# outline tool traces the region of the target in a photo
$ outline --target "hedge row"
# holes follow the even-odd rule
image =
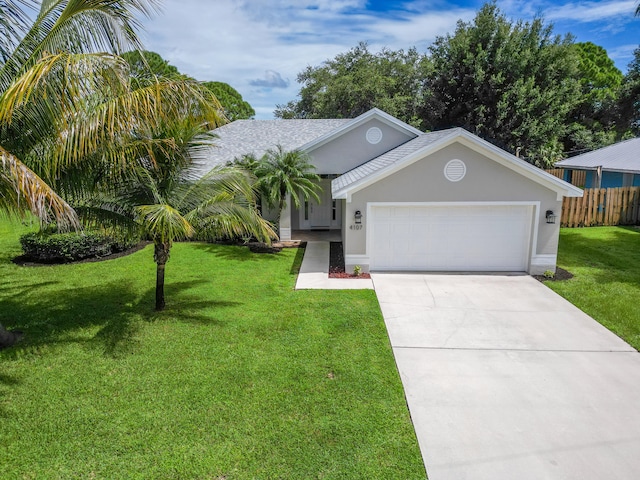
[[[92,232],[74,233],[63,233],[45,234],[36,232],[23,235],[20,240],[25,257],[35,262],[48,263],[65,263],[90,258],[100,258],[129,249],[136,245],[139,241],[132,239],[126,240],[113,238],[104,234]]]

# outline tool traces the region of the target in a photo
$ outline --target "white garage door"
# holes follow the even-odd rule
[[[480,205],[442,206],[430,205],[426,206],[376,206],[372,208],[370,247],[371,270],[471,271],[526,271],[528,262],[530,244],[533,207],[520,205]]]

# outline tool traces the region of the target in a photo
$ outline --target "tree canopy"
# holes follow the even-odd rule
[[[620,111],[621,123],[624,128],[628,128],[637,135],[640,135],[640,46],[634,52],[634,58],[629,65],[629,69],[622,82],[618,103]]]
[[[520,146],[524,155],[543,163],[551,153],[559,149],[558,140],[566,134],[565,118],[577,103],[580,91],[577,76],[577,60],[571,37],[554,36],[551,27],[538,18],[530,22],[510,22],[493,3],[488,3],[481,8],[474,20],[468,23],[459,22],[454,34],[438,38],[430,49],[434,72],[429,80],[429,95],[424,112],[429,128],[436,129],[453,126],[461,126],[513,153]]]
[[[172,65],[164,59],[157,52],[134,50],[126,53],[122,55],[129,65],[131,74],[133,78],[139,81],[144,82],[154,77],[167,78],[180,78],[189,79],[190,77],[179,72],[178,68]],[[249,119],[255,116],[255,111],[248,102],[244,100],[241,94],[227,83],[215,81],[206,81],[201,84],[210,91],[217,99],[222,106],[226,118],[230,121],[241,119]]]
[[[167,78],[175,78],[181,75],[177,67],[172,65],[155,52],[135,50],[134,51],[126,52],[121,55],[124,60],[129,64],[130,74],[133,78],[147,79],[152,75]]]
[[[240,119],[249,119],[255,116],[255,111],[248,102],[245,101],[240,93],[228,84],[223,82],[212,82],[204,82],[203,85],[207,88],[217,97],[224,109],[225,116],[231,121],[234,121]]]
[[[518,148],[529,162],[546,166],[573,151],[596,148],[610,143],[624,135],[631,122],[629,108],[618,104],[622,89],[630,99],[634,91],[633,77],[623,77],[603,48],[591,43],[575,43],[572,35],[560,36],[553,33],[553,25],[538,17],[529,22],[508,19],[493,1],[482,6],[473,20],[467,22],[459,21],[454,32],[437,38],[425,54],[414,49],[393,51],[386,49],[374,54],[365,42],[317,66],[309,66],[298,75],[297,79],[301,86],[297,99],[276,108],[274,116],[282,118],[352,118],[372,108],[377,107],[423,130],[435,130],[459,125],[514,154]]]
[[[376,107],[409,123],[420,124],[418,113],[424,90],[423,86],[430,63],[413,48],[406,51],[384,49],[377,53],[370,52],[367,43],[361,43],[348,52],[341,54],[317,67],[310,66],[298,75],[297,81],[302,84],[298,100],[276,107],[275,116],[282,118],[352,118]]]

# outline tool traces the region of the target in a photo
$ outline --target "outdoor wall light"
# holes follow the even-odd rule
[[[362,215],[360,210],[356,210],[354,216],[355,224],[361,224],[362,222]]]
[[[556,217],[557,217],[552,210],[547,210],[546,213],[546,223],[549,224],[555,224],[556,222]]]

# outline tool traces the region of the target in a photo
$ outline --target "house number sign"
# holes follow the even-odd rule
[[[362,224],[354,224],[350,225],[350,230],[362,230],[363,226]]]

